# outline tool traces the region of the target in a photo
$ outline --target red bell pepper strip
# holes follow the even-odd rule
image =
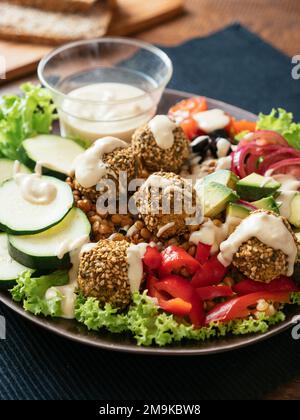
[[[255,305],[260,299],[269,300],[274,302],[283,303],[288,303],[290,300],[290,292],[282,291],[284,292],[268,292],[262,291],[234,298],[223,303],[216,305],[206,316],[205,323],[208,324],[214,321],[229,321],[235,319],[248,317],[251,313],[251,309],[248,307]]]
[[[209,300],[220,297],[229,297],[234,295],[232,294],[234,294],[232,290],[229,286],[225,286],[221,285],[222,286],[207,286],[199,288],[196,289],[198,295],[203,301],[208,300]]]
[[[200,268],[200,263],[189,254],[183,249],[177,246],[169,246],[161,253],[162,259],[160,270],[160,277],[164,277],[170,274],[174,271],[177,271],[185,267],[189,274],[192,275]]]
[[[157,248],[158,247],[154,247],[148,246],[146,250],[145,254],[143,258],[143,261],[147,268],[151,269],[149,270],[154,270],[159,269],[159,268],[161,264],[162,258],[161,254]]]
[[[227,271],[227,268],[223,266],[217,258],[217,255],[215,255],[210,257],[208,261],[204,264],[202,266],[195,274],[192,279],[191,284],[195,287],[199,287],[213,285],[220,283],[223,279]]]
[[[166,300],[160,299],[159,302],[159,306],[165,311],[180,316],[184,316],[188,315],[191,311],[193,305],[189,302],[187,302],[180,298],[172,298],[174,299]]]
[[[205,134],[205,132],[199,128],[198,123],[192,118],[188,118],[184,120],[183,120],[180,125],[188,139],[191,140],[192,140],[201,135]]]
[[[212,245],[209,245],[199,242],[197,246],[195,258],[198,262],[202,265],[207,262],[210,256],[211,246]]]
[[[205,317],[203,303],[197,295],[196,291],[189,281],[179,276],[175,275],[170,275],[154,285],[158,292],[164,292],[170,295],[175,298],[177,297],[182,299],[187,302],[191,303],[192,306],[189,315],[190,320],[194,326],[198,327],[204,324]]]
[[[243,280],[233,286],[233,291],[239,295],[244,295],[256,292],[260,292],[264,291],[271,292],[276,292],[287,291],[291,292],[300,290],[296,283],[295,283],[293,279],[285,276],[281,276],[278,278],[273,280],[268,284],[248,279]]]

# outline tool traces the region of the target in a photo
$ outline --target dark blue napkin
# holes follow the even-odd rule
[[[82,346],[59,337],[32,325],[1,305],[1,312],[7,319],[7,340],[0,342],[0,399],[149,399],[195,399],[252,399],[261,397],[281,384],[300,374],[300,343],[291,339],[290,331],[251,347],[228,353],[206,357],[154,357],[115,353]],[[299,117],[300,83],[291,79],[291,60],[271,47],[239,25],[235,25],[206,38],[193,40],[179,47],[165,49],[174,62],[174,77],[170,86],[220,99],[255,112],[268,111],[274,106],[281,106],[293,111]]]
[[[224,101],[256,113],[270,111],[272,107],[281,107],[293,112],[296,120],[300,122],[300,80],[292,79],[292,70],[294,66],[290,58],[263,41],[238,23],[212,35],[199,39],[194,39],[178,47],[163,49],[170,56],[174,65],[174,73],[170,87],[207,96]]]

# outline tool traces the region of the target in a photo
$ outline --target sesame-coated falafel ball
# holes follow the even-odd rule
[[[182,234],[187,231],[186,219],[195,216],[195,211],[196,193],[190,184],[184,179],[174,173],[158,172],[151,175],[135,195],[136,206],[140,217],[149,231],[161,239],[169,238],[173,236]]]
[[[127,182],[129,182],[133,179],[139,175],[140,169],[140,165],[139,160],[133,151],[132,146],[127,148],[116,148],[113,152],[105,154],[102,159],[105,164],[106,164],[108,169],[106,179],[108,178],[114,180],[118,190],[119,184],[119,176],[120,172],[127,172]],[[104,191],[97,191],[96,186],[85,188],[75,179],[74,184],[75,189],[81,193],[82,197],[90,200],[94,203],[96,203],[97,199]]]
[[[133,135],[132,142],[132,146],[134,151],[140,158],[143,166],[150,172],[158,171],[163,170],[161,171],[179,173],[182,166],[189,156],[189,151],[188,140],[180,126],[176,126],[173,131],[174,141],[172,147],[163,150],[158,144],[148,124],[143,127],[137,129]]]
[[[80,261],[78,279],[78,287],[85,297],[94,297],[103,305],[109,302],[113,307],[122,309],[129,305],[131,301],[131,292],[128,274],[127,250],[130,245],[126,240],[119,241],[105,240],[98,241],[96,246],[89,251],[82,254]]]
[[[287,275],[288,261],[287,257],[282,250],[273,248],[263,243],[255,237],[252,237],[241,245],[235,255],[232,262],[235,267],[246,276],[257,281],[268,283],[281,275]],[[272,214],[277,217],[281,218],[287,229],[294,239],[297,245],[297,240],[286,218],[276,215],[275,213],[263,210],[256,210],[250,214],[253,214],[263,212],[268,214]]]

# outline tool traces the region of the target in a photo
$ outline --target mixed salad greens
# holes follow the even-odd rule
[[[98,331],[104,328],[113,333],[130,333],[140,345],[148,346],[154,344],[162,346],[185,339],[203,341],[210,338],[232,334],[265,333],[269,327],[285,319],[283,308],[286,303],[300,305],[300,290],[296,270],[293,277],[280,276],[269,283],[258,282],[238,275],[230,284],[227,280],[235,276],[235,271],[225,268],[211,251],[211,246],[198,242],[195,256],[190,255],[183,249],[172,244],[161,252],[152,247],[148,247],[143,262],[146,275],[143,290],[133,293],[132,302],[126,311],[120,311],[108,303],[102,306],[95,297],[87,297],[78,291],[75,303],[75,319],[91,330]],[[276,198],[281,183],[266,179],[269,170],[273,174],[289,174],[291,170],[294,176],[300,180],[300,123],[293,122],[293,115],[280,108],[267,115],[260,114],[257,121],[238,121],[231,117],[228,125],[221,132],[211,133],[209,139],[203,139],[203,162],[209,154],[215,156],[219,136],[226,137],[233,147],[229,150],[231,162],[230,169],[209,175],[203,183],[203,188],[214,194],[217,188],[219,201],[206,209],[206,216],[212,218],[221,214],[243,220],[254,210],[263,209],[279,215],[280,211]],[[90,232],[87,219],[80,210],[75,211],[67,192],[63,190],[62,197],[66,204],[54,221],[28,230],[25,235],[19,227],[10,224],[10,217],[5,223],[0,220],[1,227],[8,236],[8,246],[2,246],[1,253],[7,258],[14,258],[14,270],[20,274],[12,279],[10,273],[0,278],[0,286],[10,289],[13,300],[22,304],[25,310],[37,315],[59,317],[63,315],[62,307],[64,296],[59,287],[68,285],[70,258],[57,259],[58,245],[65,231],[71,239]],[[13,161],[19,159],[25,163],[37,163],[32,150],[28,151],[28,138],[43,135],[39,140],[44,147],[54,147],[58,154],[61,143],[75,156],[83,150],[78,146],[67,144],[68,140],[49,135],[57,115],[50,94],[42,87],[26,84],[21,87],[23,95],[5,95],[0,104],[0,159]],[[206,98],[199,97],[180,102],[170,109],[169,114],[180,125],[191,142],[200,136],[208,135],[192,115],[207,111]],[[255,307],[258,300],[274,301],[277,306],[273,313],[257,312]],[[51,178],[66,179],[69,163],[55,172],[49,168],[43,168]],[[300,218],[293,213],[290,217],[296,236],[300,227]],[[47,239],[52,253],[45,259],[37,253],[47,247]],[[185,278],[178,274],[182,267],[189,272]],[[48,290],[57,286],[56,293],[46,296]],[[52,272],[47,274],[47,262],[51,261]],[[59,190],[64,188],[61,184],[57,184]],[[200,150],[197,141],[195,150]],[[2,175],[1,181],[7,181]],[[57,159],[54,152],[52,159]]]

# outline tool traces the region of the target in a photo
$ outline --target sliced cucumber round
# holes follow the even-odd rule
[[[10,234],[19,235],[26,235],[38,233],[44,231],[57,224],[64,218],[73,206],[74,201],[72,191],[68,184],[55,178],[46,176],[42,176],[43,180],[52,184],[56,187],[57,191],[55,199],[50,204],[33,204],[24,199],[16,182],[12,179],[5,182],[0,186],[0,229]]]
[[[12,160],[7,159],[3,158],[0,158],[0,184],[1,184],[11,178],[12,178],[13,174],[14,161]],[[21,165],[20,168],[20,172],[25,173],[29,173],[31,172],[29,168],[28,169],[25,165]]]
[[[50,175],[64,180],[71,170],[75,158],[85,150],[82,147],[74,141],[54,135],[38,135],[38,136],[24,140],[18,151],[19,160],[33,170],[38,162],[42,164],[42,173],[45,175]]]
[[[9,251],[11,256],[19,262],[27,266],[41,271],[50,270],[67,267],[70,265],[70,258],[68,251],[61,258],[57,257],[60,253],[62,244],[67,244],[71,246],[77,240],[85,236],[89,236],[91,230],[91,226],[85,214],[79,208],[73,208],[65,218],[57,225],[44,232],[35,235],[19,236],[9,236]]]
[[[8,239],[7,234],[1,232],[0,237],[0,288],[9,288],[14,286],[15,281],[19,275],[26,271],[34,271],[19,263],[12,258],[9,253],[8,248]]]

